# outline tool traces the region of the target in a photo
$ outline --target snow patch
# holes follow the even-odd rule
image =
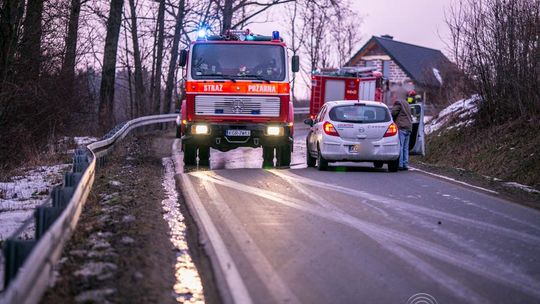
[[[507,186],[514,188],[516,188],[527,192],[536,194],[540,194],[540,191],[529,186],[517,183],[518,182],[505,182],[504,184]]]
[[[439,70],[435,68],[433,68],[433,73],[435,77],[442,86],[443,84],[443,79]]]
[[[471,118],[478,110],[478,104],[480,101],[479,95],[474,95],[467,99],[462,99],[455,102],[440,112],[437,117],[429,121],[425,126],[425,133],[430,134],[440,130],[444,127],[448,130],[456,128],[466,127],[472,125],[475,120]],[[453,122],[455,123],[452,125],[448,125]],[[454,122],[457,118],[458,122]]]

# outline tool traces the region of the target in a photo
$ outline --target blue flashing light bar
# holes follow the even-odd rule
[[[272,40],[280,40],[280,38],[279,31],[273,31],[272,34]]]
[[[206,38],[207,34],[207,29],[205,28],[200,28],[197,32],[197,36],[198,40],[201,40]]]

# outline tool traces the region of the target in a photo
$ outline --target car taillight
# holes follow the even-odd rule
[[[384,137],[390,137],[396,135],[398,131],[398,128],[396,124],[395,123],[391,123],[386,132],[384,135]]]
[[[328,122],[324,122],[323,127],[324,132],[328,135],[335,136],[339,136],[339,134],[334,127],[332,123]]]

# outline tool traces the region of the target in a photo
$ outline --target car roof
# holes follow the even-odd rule
[[[352,105],[360,103],[365,104],[371,106],[380,106],[387,107],[384,103],[376,101],[371,101],[359,100],[361,101],[355,100],[340,100],[336,101],[329,101],[325,103],[332,107],[340,105]]]

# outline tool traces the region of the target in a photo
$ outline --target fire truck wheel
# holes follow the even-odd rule
[[[199,165],[202,166],[209,166],[210,148],[211,147],[199,147]]]
[[[194,145],[188,144],[184,144],[184,149],[183,147],[184,153],[184,164],[190,166],[196,165],[196,148]]]
[[[374,161],[374,167],[379,169],[383,167],[384,163],[380,161],[376,161],[375,163]]]
[[[274,149],[274,147],[263,146],[263,168],[266,167],[273,167]]]
[[[291,162],[291,145],[284,145],[286,146],[282,146],[277,149],[277,166],[282,167],[289,167]]]
[[[326,171],[328,168],[328,161],[322,157],[319,146],[318,147],[318,156],[317,160],[318,164],[318,170],[321,171]]]

